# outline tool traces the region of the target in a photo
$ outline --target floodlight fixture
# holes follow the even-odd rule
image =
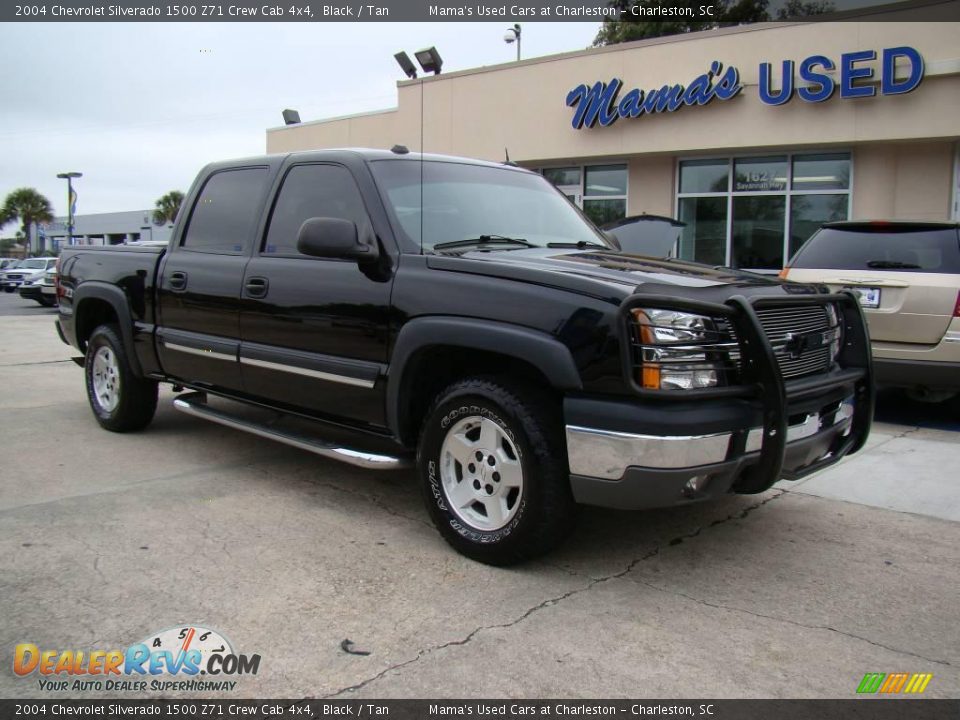
[[[436,75],[440,74],[443,62],[436,48],[432,47],[416,51],[415,54],[417,61],[425,73],[432,73]]]
[[[406,52],[400,51],[393,56],[409,79],[416,79],[418,76],[416,68]]]

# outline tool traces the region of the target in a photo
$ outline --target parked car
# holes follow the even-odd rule
[[[20,286],[19,293],[22,298],[33,300],[46,307],[52,307],[56,305],[56,280],[57,274],[56,269],[48,270],[40,277],[25,282]]]
[[[858,293],[869,325],[877,384],[903,388],[915,399],[942,401],[960,391],[960,223],[877,221],[867,222],[849,221],[826,224],[803,245],[781,275],[791,280],[826,283],[834,293],[848,287]]]
[[[0,288],[9,293],[15,292],[23,283],[42,278],[46,271],[56,267],[57,258],[30,258],[20,262],[16,268],[4,271],[0,279]]]
[[[19,259],[11,258],[0,258],[0,271],[8,270],[9,269],[13,269],[20,261]]]
[[[393,151],[331,150],[275,155],[210,165],[200,173],[183,206],[168,247],[70,247],[62,250],[59,333],[83,354],[87,394],[94,417],[107,431],[124,432],[146,428],[155,413],[159,382],[193,390],[173,403],[180,411],[363,467],[389,469],[415,462],[430,516],[443,537],[457,550],[484,563],[509,564],[550,550],[570,531],[577,503],[632,509],[688,504],[735,493],[761,493],[781,478],[800,479],[861,448],[867,437],[874,408],[868,337],[855,296],[731,270],[625,254],[616,249],[543,176],[520,168],[456,158],[414,155],[399,147]],[[271,409],[269,420],[250,416]]]

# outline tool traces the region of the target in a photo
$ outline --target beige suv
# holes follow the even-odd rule
[[[946,223],[880,221],[868,222],[850,221],[826,224],[801,247],[781,276],[792,281],[825,283],[834,291],[849,288],[858,293],[868,321],[878,386],[905,387],[912,397],[932,401],[943,400],[960,391],[960,223]]]

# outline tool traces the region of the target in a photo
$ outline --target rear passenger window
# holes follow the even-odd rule
[[[259,205],[264,193],[267,176],[267,168],[246,168],[215,173],[208,178],[194,207],[181,245],[186,249],[194,251],[221,254],[243,254],[251,240],[258,217]]]
[[[298,255],[297,241],[301,225],[309,218],[326,217],[350,220],[356,224],[361,238],[370,223],[359,191],[350,173],[345,167],[333,165],[297,165],[286,174],[280,192],[273,209],[265,243],[262,251],[264,255],[286,256]]]

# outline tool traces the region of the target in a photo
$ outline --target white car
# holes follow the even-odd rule
[[[47,271],[40,276],[24,282],[19,289],[19,293],[22,298],[34,300],[45,307],[54,307],[57,303],[56,288],[57,270],[54,268]]]
[[[23,261],[15,268],[0,273],[0,289],[10,293],[15,292],[23,283],[42,278],[48,270],[55,269],[57,258],[31,258]]]

